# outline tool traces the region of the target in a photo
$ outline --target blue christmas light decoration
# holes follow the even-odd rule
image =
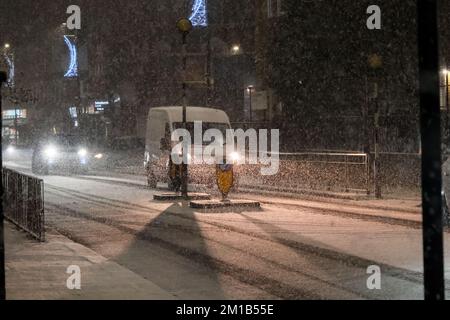
[[[208,25],[207,12],[206,4],[206,0],[195,0],[193,5],[192,8],[192,13],[189,19],[194,27],[196,26],[200,26],[205,27]]]
[[[13,87],[14,87],[15,68],[14,61],[9,55],[5,54],[5,56],[4,54],[6,62],[8,65],[8,69],[9,69],[7,82],[8,86]]]
[[[64,40],[69,50],[70,58],[70,62],[64,77],[77,77],[78,75],[77,49],[76,45],[70,41],[69,36],[64,35]]]

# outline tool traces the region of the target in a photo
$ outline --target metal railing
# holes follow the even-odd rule
[[[280,152],[278,155],[280,164],[278,173],[272,176],[260,176],[258,170],[260,166],[245,165],[240,168],[240,173],[244,181],[248,180],[253,184],[261,184],[267,186],[275,186],[279,188],[308,189],[332,191],[357,192],[370,193],[370,170],[369,155],[365,153],[353,152],[335,152],[329,151],[309,152],[286,153]]]
[[[44,199],[44,187],[43,180],[17,172],[17,171],[2,167],[2,184],[4,192],[3,201],[4,214],[5,218],[40,241],[45,241]]]
[[[337,176],[333,175],[336,181],[340,181],[340,188],[347,192],[356,191],[370,193],[370,180],[369,155],[365,153],[351,152],[328,152],[313,152],[291,153],[280,153],[280,159],[315,165],[322,168],[325,173],[331,169],[335,172],[332,173],[341,172]],[[355,168],[359,175],[358,179],[354,179]]]

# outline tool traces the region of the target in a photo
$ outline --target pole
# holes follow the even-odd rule
[[[366,155],[366,166],[365,170],[366,178],[366,185],[367,195],[370,195],[371,191],[370,190],[370,157],[371,153],[370,142],[369,119],[369,94],[368,81],[368,77],[366,74],[365,79],[365,100],[362,112],[363,116],[364,140],[363,146],[363,150]]]
[[[187,66],[187,56],[186,52],[187,42],[187,33],[183,31],[182,36],[182,51],[183,77],[182,92],[183,90],[182,97],[182,115],[183,127],[186,131],[187,127],[187,95],[186,91],[187,87],[186,79],[187,75],[186,76]],[[183,150],[182,176],[182,184],[181,186],[182,196],[187,199],[188,197],[188,163],[187,165],[188,158],[188,154],[189,150]]]
[[[211,43],[210,32],[208,31],[207,49],[206,66],[206,83],[207,87],[206,106],[210,108],[212,100],[211,93]]]
[[[4,223],[3,202],[3,187],[0,192],[0,300],[6,300],[5,273],[5,257],[4,234]],[[0,114],[2,114],[2,98],[1,89],[2,91],[3,82],[6,82],[7,76],[5,72],[0,72]],[[0,162],[2,156],[0,153]]]
[[[374,106],[374,158],[373,166],[374,176],[374,190],[376,199],[381,199],[382,195],[381,193],[380,170],[380,157],[379,134],[380,130],[379,125],[380,116],[379,99],[379,93],[378,80],[380,77],[380,70],[383,66],[383,60],[380,55],[375,53],[370,55],[368,60],[369,66],[372,72],[374,79],[374,94],[373,98]]]
[[[14,120],[14,124],[15,136],[14,134],[15,146],[19,145],[18,144],[18,125],[17,120],[18,122],[17,109],[17,103],[15,103],[14,106],[14,113],[15,111]]]
[[[183,18],[177,21],[177,29],[181,32],[182,36],[182,83],[182,117],[183,127],[186,131],[187,127],[187,96],[186,92],[187,88],[187,34],[192,30],[192,24],[190,20],[185,18]],[[181,186],[182,196],[186,199],[188,199],[188,154],[191,150],[183,150],[183,161],[181,169]]]
[[[374,85],[375,94],[374,105],[375,103],[374,124],[374,186],[375,196],[377,200],[382,198],[380,178],[380,154],[379,139],[380,125],[379,127],[380,114],[378,96],[378,85],[376,82]]]
[[[446,130],[445,131],[446,137],[445,135],[446,140],[445,143],[448,143],[449,141],[450,136],[449,127],[449,115],[450,111],[449,98],[449,84],[448,80],[449,76],[448,72],[448,68],[446,68],[445,79],[446,100],[446,109],[445,126]]]
[[[81,78],[80,80],[81,74],[81,69],[79,64],[78,63],[78,68],[76,76],[77,86],[76,91],[77,89],[77,93],[76,102],[77,120],[80,126],[82,112],[81,99],[82,92],[80,91],[82,90],[81,85]],[[74,43],[78,51],[78,40],[79,38],[77,33],[75,33],[74,38]],[[70,124],[69,128],[72,129],[72,124]],[[75,32],[77,31],[76,29]]]
[[[417,7],[420,92],[421,135],[422,147],[422,190],[423,224],[424,276],[424,292],[426,300],[445,300],[443,253],[443,219],[441,195],[442,184],[440,105],[440,96],[438,50],[437,5],[436,0],[417,0]]]
[[[253,88],[251,87],[249,87],[249,104],[250,122],[254,121],[253,120],[252,109],[252,92]]]

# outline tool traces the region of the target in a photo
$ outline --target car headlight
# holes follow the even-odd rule
[[[230,154],[230,158],[233,163],[236,163],[240,161],[240,154],[237,152],[233,152]]]
[[[15,147],[11,145],[10,145],[6,148],[6,152],[9,154],[11,154],[15,152]]]
[[[83,157],[87,156],[87,150],[83,148],[78,151],[78,155],[81,157]]]
[[[94,157],[97,159],[102,159],[103,158],[103,154],[99,153],[100,154],[96,154]]]
[[[48,158],[53,158],[57,155],[57,151],[56,147],[52,146],[47,146],[44,151],[44,155]]]

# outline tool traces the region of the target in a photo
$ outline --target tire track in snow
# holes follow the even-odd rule
[[[396,278],[416,283],[423,283],[423,276],[421,273],[381,263],[367,259],[343,253],[301,242],[282,238],[274,238],[270,236],[247,231],[236,227],[217,222],[207,221],[201,219],[189,217],[172,211],[166,211],[165,214],[182,219],[204,224],[258,239],[271,242],[276,244],[280,244],[295,250],[304,254],[305,253],[339,262],[350,267],[365,268],[370,265],[378,265],[384,270],[384,274]],[[103,205],[110,205],[116,207],[121,207],[124,209],[134,209],[157,214],[161,211],[144,206],[124,201],[99,196],[95,196],[65,188],[52,186],[50,187],[59,191],[65,192],[71,196],[79,197],[84,200],[94,203],[99,203]]]

